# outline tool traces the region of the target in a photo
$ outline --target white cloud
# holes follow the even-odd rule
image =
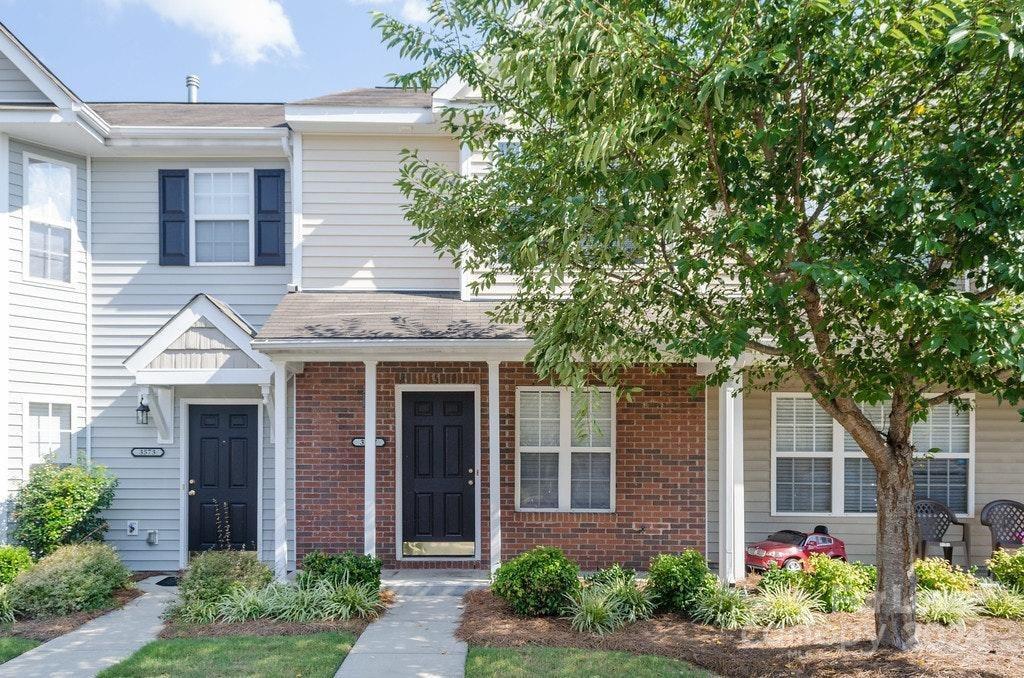
[[[162,18],[177,26],[191,30],[210,39],[212,43],[211,59],[215,64],[232,61],[250,65],[266,60],[273,55],[298,56],[301,52],[292,29],[291,23],[279,0],[104,0],[108,5],[116,8],[130,4],[144,4]]]
[[[429,7],[429,0],[402,0],[402,5],[400,11],[400,15],[405,21],[421,23],[425,22],[430,18]],[[362,5],[386,6],[396,4],[396,0],[350,0],[351,4]]]

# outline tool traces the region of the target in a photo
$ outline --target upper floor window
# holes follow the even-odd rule
[[[528,510],[567,511],[609,511],[614,509],[614,393],[607,389],[593,389],[578,391],[562,388],[521,388],[517,394],[517,508]]]
[[[243,264],[248,265],[253,263],[253,237],[254,223],[252,190],[253,186],[253,174],[251,170],[214,169],[210,170],[193,170],[191,174],[192,208],[193,264]]]
[[[55,161],[24,155],[24,216],[27,235],[26,252],[26,278],[61,283],[70,283],[72,263],[72,236],[75,225],[75,168],[71,165]]]
[[[775,393],[773,399],[772,470],[772,507],[775,514],[871,514],[877,511],[877,479],[874,467],[851,436],[809,396],[797,393]],[[933,406],[925,420],[913,425],[912,440],[918,453],[914,462],[915,498],[938,500],[962,516],[972,513],[973,413],[959,411],[950,403]],[[863,412],[879,430],[886,430],[889,402],[876,405],[861,405]]]

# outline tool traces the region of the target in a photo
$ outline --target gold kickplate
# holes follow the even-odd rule
[[[436,557],[440,556],[457,557],[475,556],[475,542],[411,542],[405,541],[402,546],[403,556],[414,557]]]

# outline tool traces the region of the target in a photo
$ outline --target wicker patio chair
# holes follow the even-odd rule
[[[965,552],[966,561],[970,563],[969,527],[966,523],[957,519],[955,513],[947,506],[937,500],[923,499],[914,502],[917,519],[919,540],[917,546],[917,554],[918,558],[925,558],[929,544],[938,544],[942,549],[943,557],[952,564],[954,547],[962,546]],[[953,541],[947,538],[946,534],[952,525],[960,526],[961,530],[961,540]]]
[[[985,505],[980,514],[980,523],[990,529],[992,540],[992,550],[1021,548],[1024,541],[1024,503],[1012,500],[1003,499],[992,501]]]

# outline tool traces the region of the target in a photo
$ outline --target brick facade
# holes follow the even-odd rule
[[[691,396],[689,388],[701,382],[692,367],[674,366],[659,374],[637,369],[627,376],[627,383],[644,389],[631,402],[619,401],[616,408],[616,512],[586,514],[519,512],[515,511],[515,388],[540,384],[531,369],[522,363],[502,363],[500,371],[502,555],[505,560],[536,545],[557,545],[588,570],[616,562],[644,568],[652,555],[693,547],[705,550],[705,411],[703,395]],[[377,552],[387,566],[420,567],[488,567],[489,555],[487,367],[485,363],[380,363],[377,368],[377,433],[388,442],[377,450]],[[480,528],[482,556],[480,561],[395,561],[396,460],[395,433],[396,386],[400,384],[454,384],[479,386],[481,458],[477,478],[482,491]],[[332,551],[363,550],[362,493],[363,449],[351,446],[351,438],[363,436],[363,363],[309,363],[296,382],[296,510],[298,558],[316,548]]]

